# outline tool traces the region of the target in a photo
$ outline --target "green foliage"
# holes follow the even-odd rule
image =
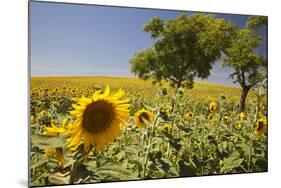
[[[57,109],[47,111],[38,116],[37,122],[31,128],[33,133],[31,141],[31,172],[32,186],[53,185],[104,182],[113,181],[181,177],[199,176],[204,175],[267,171],[267,141],[265,136],[261,138],[255,136],[252,129],[255,124],[257,105],[266,106],[265,101],[256,101],[252,96],[245,119],[241,120],[239,116],[239,111],[235,108],[235,104],[229,96],[231,92],[226,93],[222,96],[216,94],[214,99],[203,100],[195,96],[191,97],[186,94],[187,89],[182,88],[170,95],[159,95],[156,91],[154,96],[148,95],[134,102],[132,109],[138,109],[145,108],[153,113],[153,122],[144,121],[148,127],[139,129],[134,122],[132,114],[127,126],[123,127],[121,136],[117,138],[103,150],[97,154],[84,151],[82,145],[75,151],[69,151],[66,147],[66,138],[65,133],[55,137],[42,136],[43,129],[41,129],[45,121],[40,121],[39,118],[50,117],[58,123],[67,118],[72,124],[73,120],[68,114],[57,113]],[[45,149],[62,148],[64,159],[64,165],[59,167],[56,153],[47,159]],[[217,105],[217,110],[214,116],[217,120],[213,123],[208,119],[209,111],[209,103],[214,100]],[[187,120],[183,117],[186,112],[192,112],[192,117]],[[163,129],[165,124],[170,124],[172,128],[169,132]],[[147,97],[152,97],[154,102],[149,103],[145,102]],[[236,124],[242,124],[239,129],[234,128]],[[167,86],[166,90],[172,89]],[[155,87],[150,85],[151,89]]]
[[[160,36],[164,28],[164,24],[163,19],[162,21],[160,17],[154,17],[149,23],[144,26],[143,31],[148,32],[152,33],[151,34],[151,37],[154,38],[155,38]]]
[[[247,28],[251,29],[256,30],[263,26],[266,26],[267,24],[267,17],[265,16],[249,16],[248,23],[247,21],[246,28]]]
[[[61,185],[68,184],[69,182],[69,174],[64,174],[60,172],[56,172],[58,173],[54,173],[48,176],[48,180],[51,186],[52,185]]]
[[[267,25],[267,17],[257,16],[250,16],[246,24],[245,28],[236,28],[235,33],[230,40],[230,46],[224,49],[225,56],[221,65],[226,66],[233,68],[233,72],[230,76],[233,80],[234,83],[238,83],[242,88],[242,92],[240,102],[240,111],[244,111],[246,98],[249,91],[251,89],[261,82],[266,79],[267,75],[266,76],[267,63],[266,58],[262,54],[258,52],[258,48],[259,48],[263,39],[258,33],[258,29],[262,27]]]
[[[114,166],[110,165],[111,166],[106,166],[100,167],[94,170],[95,175],[101,178],[99,179],[104,181],[104,180],[108,179],[112,181],[113,180],[131,180],[136,178],[136,175],[129,170],[125,168],[121,168],[123,167],[119,165]]]
[[[33,144],[38,147],[42,149],[52,148],[56,148],[63,147],[66,145],[65,137],[61,136],[62,137],[52,137],[40,135],[32,135],[31,138]]]
[[[231,47],[226,49],[226,53],[227,55],[224,59],[224,65],[230,66],[230,67],[234,68],[234,73],[231,75],[234,80],[234,82],[238,82],[242,87],[246,86],[250,86],[261,80],[264,76],[261,71],[266,65],[265,59],[259,54],[254,49],[259,45],[261,41],[261,37],[251,30],[247,29],[239,29],[236,33],[236,37],[233,39]]]
[[[174,84],[177,88],[183,86],[183,82],[185,81],[189,82],[188,86],[192,85],[195,77],[201,78],[203,79],[208,77],[213,64],[217,59],[221,57],[221,52],[228,44],[229,37],[232,36],[233,28],[233,24],[222,19],[217,19],[210,15],[196,14],[189,16],[185,14],[182,14],[176,18],[164,21],[158,17],[154,18],[144,26],[144,31],[150,33],[154,41],[153,47],[149,49],[146,49],[138,53],[130,59],[131,67],[131,71],[139,77],[143,79],[153,78],[155,82],[160,82],[162,80],[167,80]]]
[[[234,169],[240,166],[243,161],[243,159],[241,159],[239,152],[234,152],[228,157],[223,159],[223,161],[221,161],[221,166],[222,166],[220,170],[221,173],[230,173]]]

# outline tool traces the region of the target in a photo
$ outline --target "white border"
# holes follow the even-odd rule
[[[192,178],[185,178],[166,180],[123,182],[121,183],[111,183],[88,185],[78,185],[74,187],[120,187],[124,188],[129,187],[184,187],[225,187],[229,188],[248,187],[265,187],[269,186],[280,185],[278,179],[280,177],[280,136],[281,131],[280,116],[280,74],[281,68],[280,55],[280,15],[279,17],[280,6],[277,0],[188,0],[125,0],[61,0],[64,2],[83,3],[137,7],[189,10],[199,11],[231,13],[269,15],[269,44],[268,48],[269,52],[269,172],[260,174],[233,175]],[[0,91],[0,115],[1,121],[0,125],[1,129],[0,142],[0,171],[1,187],[12,187],[14,188],[27,186],[27,90],[27,34],[27,0],[7,0],[1,2],[0,11],[0,76],[1,80]]]

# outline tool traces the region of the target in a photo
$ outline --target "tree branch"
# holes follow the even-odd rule
[[[243,69],[241,69],[241,73],[242,81],[241,79],[242,85],[242,87],[246,87],[245,78],[245,73]]]
[[[257,84],[258,83],[262,81],[264,79],[260,79],[255,82],[248,85],[250,88],[251,88]]]
[[[178,82],[180,82],[172,77],[167,78],[169,79],[173,82],[177,84]]]

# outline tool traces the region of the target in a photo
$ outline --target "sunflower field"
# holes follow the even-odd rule
[[[241,93],[241,88],[232,87],[201,82],[196,82],[193,89],[173,88],[167,83],[153,85],[149,80],[145,81],[134,78],[92,77],[31,77],[30,92],[30,166],[31,186],[74,184],[103,182],[197,176],[227,174],[255,172],[267,172],[267,96],[257,89],[250,92],[245,112],[239,113],[238,105]]]

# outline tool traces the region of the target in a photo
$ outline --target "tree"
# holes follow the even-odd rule
[[[226,48],[224,52],[226,55],[223,59],[223,66],[232,67],[234,71],[230,76],[233,80],[234,83],[239,83],[242,89],[240,100],[240,112],[245,111],[246,99],[249,92],[254,87],[259,83],[265,79],[266,75],[267,62],[265,58],[262,54],[257,51],[260,46],[262,41],[262,37],[258,33],[259,29],[267,24],[267,19],[264,17],[250,16],[246,24],[245,28],[241,29],[237,28],[233,37],[230,41],[231,44],[229,48]]]
[[[203,79],[207,78],[210,74],[210,71],[215,61],[220,58],[222,54],[221,52],[229,43],[229,39],[234,31],[234,27],[232,23],[224,20],[214,18],[213,15],[195,14],[189,16],[185,14],[181,14],[176,18],[165,21],[156,16],[144,26],[144,32],[150,33],[150,35],[154,42],[153,46],[136,54],[130,59],[131,71],[140,78],[145,80],[151,78],[156,82],[160,82],[164,80],[171,82],[176,88],[183,87],[183,83],[191,87],[194,79],[196,77]]]

